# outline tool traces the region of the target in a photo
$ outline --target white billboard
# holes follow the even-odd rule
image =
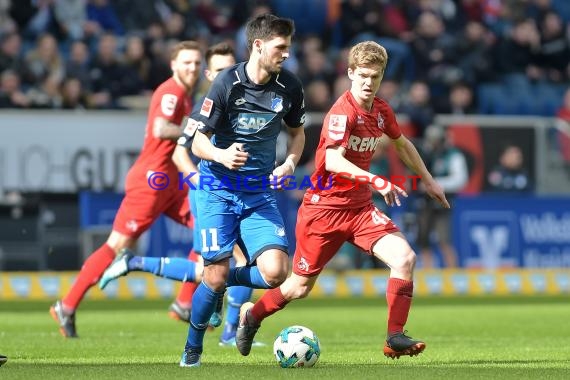
[[[123,191],[126,173],[138,155],[143,143],[146,121],[146,112],[92,112],[15,110],[0,112],[0,193],[11,190],[53,192],[74,192],[81,189]]]

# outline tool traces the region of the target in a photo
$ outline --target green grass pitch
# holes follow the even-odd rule
[[[499,379],[568,379],[570,373],[570,304],[567,297],[463,298],[419,298],[415,300],[407,327],[411,336],[425,339],[427,346],[425,352],[417,357],[392,360],[384,357],[381,351],[385,330],[386,309],[384,299],[321,300],[307,299],[292,303],[287,309],[266,320],[258,334],[258,340],[268,343],[267,347],[253,349],[249,357],[241,357],[235,348],[217,347],[220,330],[207,333],[201,368],[179,368],[178,363],[187,333],[187,325],[168,319],[166,311],[169,301],[86,301],[78,313],[77,322],[80,339],[67,341],[59,335],[55,323],[48,314],[48,302],[0,302],[0,353],[9,356],[8,362],[0,368],[0,379],[174,379],[178,378],[247,379]],[[308,369],[280,369],[272,356],[272,341],[281,328],[295,324],[302,324],[314,330],[320,338],[322,350],[321,358],[315,367]]]

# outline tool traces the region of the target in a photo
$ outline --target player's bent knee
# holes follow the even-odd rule
[[[223,291],[226,287],[226,280],[224,276],[217,275],[208,274],[210,275],[204,275],[201,281],[211,289],[214,291]]]
[[[288,272],[287,273],[287,268],[276,266],[268,267],[260,268],[261,273],[265,281],[271,289],[279,286],[286,280]]]
[[[274,276],[269,276],[265,278],[265,280],[269,286],[271,288],[275,288],[281,285],[286,279],[286,274],[278,274]]]
[[[403,273],[412,273],[415,266],[416,260],[416,256],[415,252],[411,249],[410,249],[395,255],[391,261],[390,266],[391,268]]]

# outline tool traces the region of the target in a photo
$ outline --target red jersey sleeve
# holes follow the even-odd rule
[[[401,130],[397,122],[395,114],[393,110],[389,104],[382,100],[382,110],[381,112],[384,120],[382,121],[379,120],[379,123],[384,122],[384,133],[392,139],[398,139],[402,134]]]

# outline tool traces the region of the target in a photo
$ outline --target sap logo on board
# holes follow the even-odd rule
[[[360,296],[363,294],[364,288],[364,279],[360,276],[347,276],[345,280],[348,288],[351,295],[356,295]]]
[[[554,276],[554,280],[558,288],[561,292],[569,292],[570,290],[570,278],[568,274],[559,273]]]
[[[443,285],[443,279],[441,275],[429,275],[425,276],[425,282],[427,287],[430,294],[438,294],[442,293]]]
[[[50,297],[56,297],[59,295],[60,285],[60,281],[59,277],[51,276],[40,276],[38,280],[41,288],[43,290],[44,294]]]
[[[148,287],[147,288],[147,283],[146,279],[138,278],[128,278],[127,281],[127,287],[134,298],[142,298],[146,296]]]
[[[19,277],[14,277],[10,278],[10,285],[15,294],[21,297],[26,298],[30,295],[31,287],[31,278],[29,277],[17,276]]]
[[[540,273],[534,273],[529,276],[529,280],[534,291],[538,293],[542,293],[546,291],[546,287],[547,283],[545,275]]]
[[[496,287],[496,279],[495,275],[491,274],[482,274],[476,277],[480,286],[484,293],[492,293],[495,291]]]
[[[469,279],[467,275],[461,274],[455,274],[451,276],[451,283],[455,292],[455,293],[462,294],[467,293],[469,289]]]
[[[156,287],[161,297],[171,297],[174,291],[174,287],[175,283],[172,280],[168,279],[156,278],[155,283]]]
[[[520,274],[514,273],[512,274],[505,274],[504,277],[504,281],[509,293],[513,294],[516,293],[520,293],[520,292],[522,288],[522,279]]]
[[[386,276],[372,276],[371,280],[374,290],[375,294],[381,295],[385,295],[387,289],[387,285],[388,277]]]
[[[318,283],[322,290],[325,295],[335,295],[337,291],[337,281],[336,276],[330,275],[321,275],[318,280]]]
[[[118,295],[119,283],[118,281],[112,281],[108,283],[103,291],[107,297],[112,299],[117,298]]]

